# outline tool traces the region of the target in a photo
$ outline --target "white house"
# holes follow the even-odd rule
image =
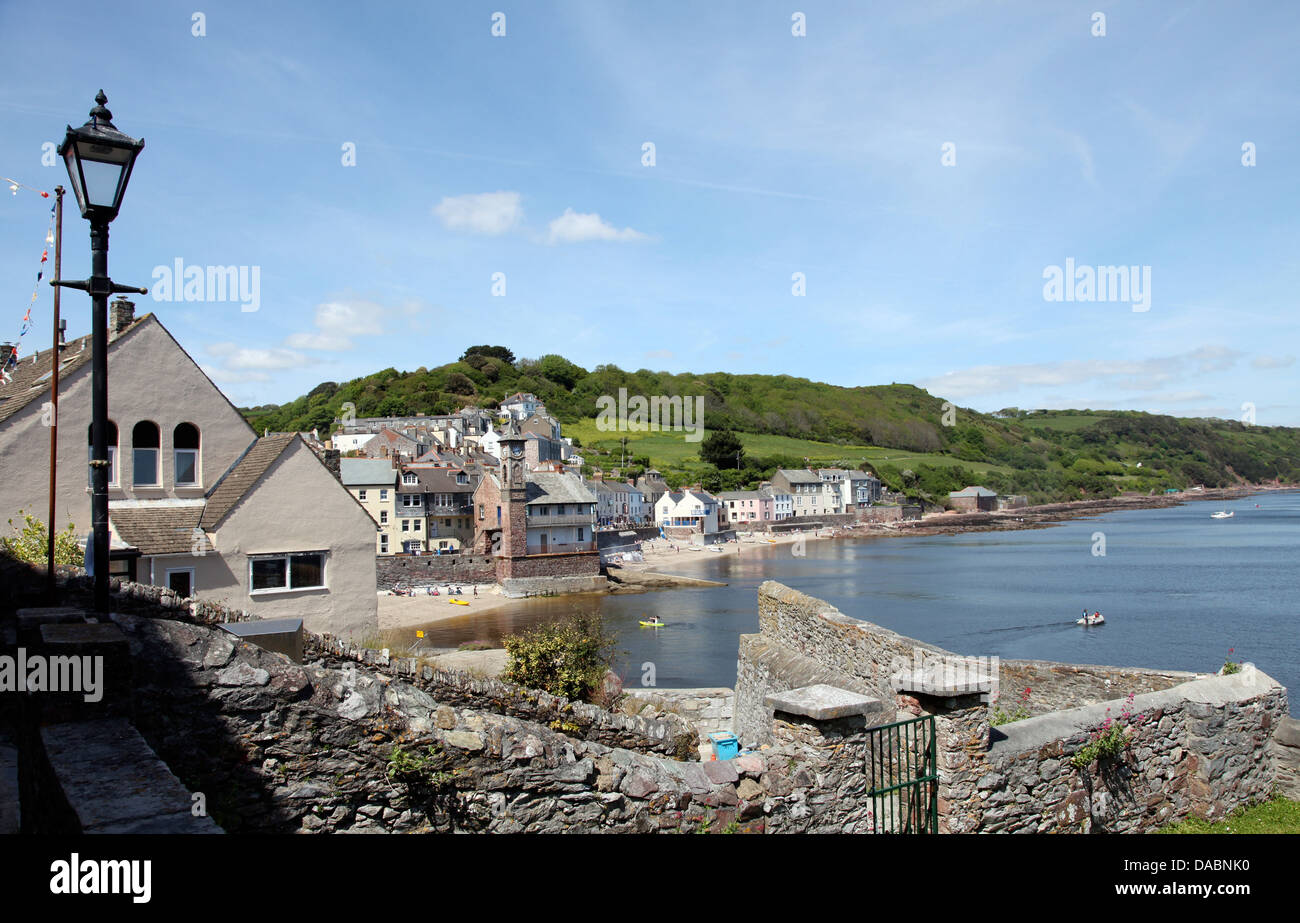
[[[705,491],[697,489],[687,489],[680,491],[670,491],[661,496],[655,506],[655,521],[660,527],[667,528],[687,529],[707,533],[714,533],[718,531],[719,502]]]

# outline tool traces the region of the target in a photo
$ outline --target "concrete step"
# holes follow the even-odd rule
[[[51,677],[55,672],[55,664],[65,664],[60,673],[64,681],[79,679],[80,689],[63,688],[29,696],[39,704],[42,723],[50,723],[129,714],[132,696],[132,663],[128,640],[118,626],[111,623],[88,623],[84,622],[46,622],[39,627],[39,642],[27,654],[46,657]]]
[[[211,818],[192,816],[192,795],[125,718],[108,718],[50,725],[40,730],[48,771],[80,833],[194,833],[215,834],[223,832]]]

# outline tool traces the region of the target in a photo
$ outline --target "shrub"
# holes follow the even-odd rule
[[[8,553],[19,559],[32,564],[44,564],[47,560],[48,532],[45,523],[19,509],[19,514],[25,522],[20,529],[11,518],[7,523],[18,533],[12,537],[0,537],[0,550]],[[66,529],[55,533],[54,554],[55,564],[82,566],[85,554],[77,543],[73,524],[69,523]]]
[[[1235,648],[1229,648],[1228,657],[1226,658],[1221,671],[1222,675],[1229,675],[1241,672],[1241,663],[1232,661],[1230,656],[1235,652]]]
[[[1027,707],[1032,688],[1027,687],[1020,695],[1016,707],[1010,712],[1004,710],[1000,704],[995,704],[990,720],[991,726],[998,726],[1026,719],[1032,715]]]
[[[605,633],[600,614],[572,616],[564,621],[539,626],[521,634],[508,636],[502,640],[510,661],[502,677],[506,681],[574,700],[588,701],[601,687],[602,682],[612,663],[614,637]]]

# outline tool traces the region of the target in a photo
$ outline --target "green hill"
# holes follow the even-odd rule
[[[753,486],[779,466],[836,465],[873,470],[889,487],[923,499],[942,500],[948,491],[978,482],[1004,493],[1025,493],[1033,502],[1113,495],[1122,491],[1152,492],[1201,484],[1210,487],[1269,481],[1300,482],[1300,428],[1250,426],[1218,419],[1188,419],[1121,411],[1004,411],[991,415],[956,407],[912,385],[898,384],[845,388],[791,376],[632,372],[607,364],[588,371],[555,354],[518,362],[504,347],[472,347],[457,362],[403,373],[391,368],[345,383],[325,382],[289,404],[245,408],[242,412],[258,431],[328,430],[350,402],[357,417],[448,413],[470,404],[491,408],[514,391],[534,392],[581,445],[588,464],[659,467],[673,484],[700,481],[711,490]],[[715,467],[700,460],[701,442],[688,442],[678,433],[601,431],[596,425],[599,397],[618,394],[621,387],[630,395],[704,397],[703,421],[710,432],[729,428],[739,434],[745,452],[737,467]]]

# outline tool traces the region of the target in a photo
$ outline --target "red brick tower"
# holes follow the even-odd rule
[[[513,560],[527,555],[526,507],[527,495],[527,468],[524,456],[526,440],[520,433],[513,418],[500,438],[501,456],[501,537],[499,549],[498,577],[513,577]]]

